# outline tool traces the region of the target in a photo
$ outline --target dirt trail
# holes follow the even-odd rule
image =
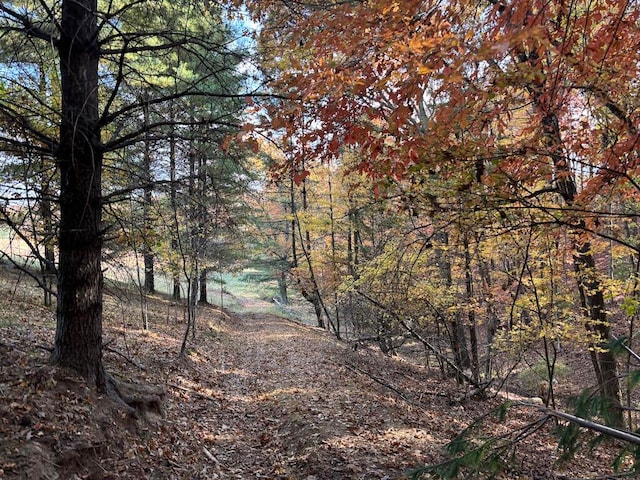
[[[270,315],[248,314],[236,318],[225,332],[220,344],[219,361],[220,387],[225,399],[221,409],[214,413],[220,429],[213,435],[211,446],[220,465],[219,475],[243,478],[283,478],[322,479],[351,478],[397,478],[405,469],[425,460],[422,451],[434,449],[434,438],[424,429],[418,428],[421,414],[405,402],[399,400],[398,395],[382,386],[366,375],[353,370],[358,360],[381,361],[374,355],[357,355],[322,331]]]
[[[0,288],[0,479],[52,480],[56,479],[135,480],[297,479],[303,480],[354,479],[380,480],[401,478],[414,467],[440,461],[443,446],[480,415],[499,404],[499,400],[468,401],[461,405],[449,400],[460,393],[452,380],[443,380],[439,373],[397,357],[384,357],[376,347],[353,349],[324,331],[268,314],[228,314],[210,306],[200,309],[196,339],[190,338],[187,359],[178,359],[184,325],[172,312],[176,305],[160,297],[149,302],[150,330],[140,330],[138,304],[110,294],[105,297],[105,367],[118,379],[139,386],[165,387],[162,416],[150,415],[147,420],[130,418],[119,406],[93,390],[71,372],[48,365],[47,345],[52,341],[55,322],[53,311],[41,306],[40,291],[24,288],[20,295],[14,295],[18,279],[9,275]],[[520,442],[517,469],[504,476],[509,479],[556,478],[548,469],[558,455],[556,440],[547,432]],[[576,459],[569,478],[609,471],[610,455],[590,451]],[[496,435],[537,418],[538,413],[517,410],[506,424],[490,423],[489,432]],[[245,301],[245,306],[252,310],[267,306],[256,301]]]
[[[47,365],[48,352],[40,347],[51,342],[55,324],[52,311],[41,306],[38,291],[26,292],[17,298],[0,295],[0,311],[4,312],[0,326],[0,464],[0,478],[14,480],[93,479],[206,480],[225,479],[399,479],[407,469],[438,458],[441,445],[459,431],[465,420],[448,421],[436,417],[430,407],[446,408],[446,399],[425,392],[443,387],[426,370],[380,354],[376,349],[360,348],[357,353],[325,331],[268,314],[227,314],[211,306],[200,309],[196,339],[190,338],[187,359],[177,359],[184,327],[170,302],[160,298],[149,301],[150,330],[140,330],[137,302],[126,304],[118,296],[105,296],[105,367],[119,380],[140,386],[166,387],[162,416],[150,415],[149,421],[132,419],[70,372]],[[0,294],[15,286],[15,282],[0,283]],[[250,301],[245,308],[259,309],[265,305]]]

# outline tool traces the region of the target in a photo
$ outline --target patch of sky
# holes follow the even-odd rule
[[[229,29],[232,35],[232,40],[229,46],[231,50],[241,54],[243,59],[237,67],[238,72],[244,78],[245,88],[250,92],[255,92],[259,90],[264,82],[259,68],[256,64],[257,46],[256,38],[260,31],[260,24],[251,19],[249,12],[243,6],[240,9],[225,13],[223,20]]]

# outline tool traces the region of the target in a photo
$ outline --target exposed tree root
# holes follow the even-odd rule
[[[149,420],[156,416],[164,417],[164,412],[162,406],[164,398],[166,394],[166,389],[160,386],[144,385],[140,385],[123,382],[107,374],[106,388],[106,392],[110,398],[121,404],[127,413],[135,418],[141,418]]]

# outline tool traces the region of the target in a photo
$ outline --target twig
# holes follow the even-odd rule
[[[167,383],[167,385],[171,387],[188,393],[201,398],[211,401],[215,402],[219,402],[219,399],[193,390],[176,384],[171,383]]]
[[[403,392],[391,385],[387,383],[380,378],[356,366],[351,364],[346,363],[342,365],[357,373],[363,374],[370,378],[377,383],[386,388],[392,391],[405,401],[410,404],[418,406],[415,402],[408,398]]]
[[[146,369],[143,365],[136,361],[128,357],[122,353],[110,347],[103,345],[103,350],[105,350],[115,354],[119,356],[129,363],[140,369],[144,371],[146,371]]]
[[[182,465],[170,459],[166,458],[167,463],[173,467],[178,470],[185,471],[187,471],[187,469]]]
[[[203,452],[207,458],[213,462],[219,467],[220,465],[220,463],[218,459],[205,447],[203,447]]]

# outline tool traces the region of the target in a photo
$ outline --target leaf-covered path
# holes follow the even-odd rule
[[[163,298],[149,298],[150,330],[140,330],[138,304],[121,296],[105,296],[105,366],[114,377],[138,387],[159,386],[165,389],[161,416],[149,411],[145,419],[132,419],[120,406],[92,390],[74,373],[49,366],[47,346],[51,341],[55,324],[53,312],[41,306],[38,291],[26,289],[15,296],[17,280],[10,281],[0,282],[0,420],[0,478],[9,480],[104,479],[192,480],[241,479],[401,479],[414,467],[442,460],[442,447],[475,419],[500,403],[498,399],[451,402],[460,393],[452,381],[443,380],[439,372],[398,357],[386,357],[374,346],[353,349],[324,331],[265,313],[228,314],[211,307],[200,308],[197,337],[190,340],[187,358],[177,359],[184,327],[179,307]],[[607,471],[611,452],[598,450],[581,455],[560,474],[552,465],[558,454],[554,438],[546,431],[519,443],[517,465],[501,479],[587,478]],[[515,409],[504,424],[490,421],[487,433],[496,434],[522,426],[539,416],[539,412]],[[266,311],[267,304],[252,304],[251,311]]]
[[[42,480],[74,478],[179,480],[184,479],[385,479],[401,477],[407,469],[438,458],[442,445],[464,426],[470,417],[463,408],[448,409],[444,385],[426,369],[395,358],[384,357],[376,348],[360,348],[357,352],[324,331],[268,314],[229,314],[212,307],[200,308],[197,337],[189,340],[188,355],[183,359],[177,358],[184,328],[178,306],[163,299],[149,299],[150,330],[140,330],[138,304],[111,295],[105,296],[105,364],[110,373],[123,382],[142,387],[155,386],[165,387],[161,416],[150,412],[145,420],[132,420],[114,403],[90,389],[70,372],[48,366],[46,346],[53,337],[54,313],[40,305],[36,290],[21,297],[0,296],[4,320],[0,327],[0,426],[0,478]],[[0,290],[11,289],[16,284],[0,284]],[[246,306],[259,310],[267,304]]]
[[[424,452],[432,449],[445,439],[435,439],[425,428],[419,428],[425,419],[425,412],[400,399],[398,393],[382,385],[379,371],[374,378],[362,373],[381,359],[370,353],[356,354],[324,332],[270,315],[249,314],[236,318],[224,332],[219,354],[220,389],[224,392],[225,400],[221,409],[213,414],[220,428],[213,435],[210,451],[219,463],[219,474],[245,478],[249,475],[259,478],[395,478],[425,459]]]

